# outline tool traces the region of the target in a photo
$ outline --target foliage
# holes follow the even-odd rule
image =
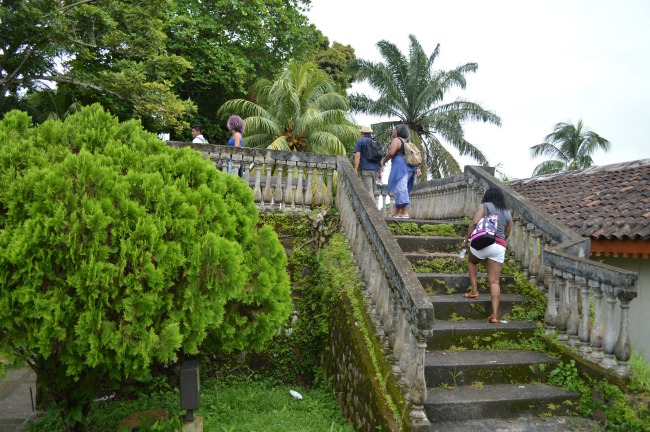
[[[409,35],[410,44],[408,58],[391,42],[384,40],[376,43],[384,62],[373,62],[365,60],[357,60],[351,67],[350,71],[356,73],[359,81],[366,81],[380,96],[375,100],[363,94],[355,94],[350,97],[350,102],[354,111],[379,116],[388,116],[390,120],[373,125],[373,129],[382,139],[386,138],[395,124],[402,123],[408,126],[411,132],[412,141],[424,149],[423,176],[430,178],[438,178],[461,173],[459,164],[445,147],[443,141],[454,147],[463,156],[469,156],[482,165],[488,165],[488,161],[480,150],[465,139],[462,124],[469,120],[501,125],[501,119],[494,113],[484,109],[477,103],[461,99],[446,103],[443,102],[446,93],[456,87],[464,89],[466,85],[465,74],[478,71],[477,63],[467,63],[449,71],[432,69],[440,51],[439,44],[431,55],[427,56],[423,48],[414,35]]]
[[[354,48],[349,45],[344,45],[335,41],[331,47],[327,46],[316,54],[312,61],[321,69],[325,71],[332,79],[336,86],[338,92],[345,95],[347,90],[355,80],[355,74],[351,73],[347,68],[348,64],[352,61],[356,59]]]
[[[161,0],[138,2],[119,0],[85,0],[66,2],[16,0],[2,3],[0,9],[0,99],[27,91],[42,90],[46,82],[72,86],[83,94],[82,104],[99,101],[123,118],[140,117],[154,130],[165,127],[177,129],[188,127],[183,118],[195,108],[192,103],[176,96],[171,89],[190,65],[186,59],[165,52],[165,35],[161,30],[163,13],[168,2]],[[5,105],[4,110],[13,108]]]
[[[396,235],[425,236],[454,237],[464,234],[463,229],[450,224],[424,224],[420,225],[416,223],[389,223],[388,225],[392,233]]]
[[[597,411],[604,412],[606,420],[605,426],[606,430],[621,431],[650,431],[650,412],[647,405],[636,409],[630,404],[622,390],[618,387],[603,380],[596,380],[588,376],[583,377],[579,373],[574,360],[568,363],[560,362],[557,367],[549,373],[549,384],[561,386],[569,390],[581,393],[580,410],[583,415],[592,415]]]
[[[534,169],[533,176],[569,171],[587,168],[593,166],[592,154],[599,149],[608,151],[610,147],[609,141],[594,132],[585,129],[581,119],[576,125],[568,123],[557,123],[553,132],[545,137],[545,142],[531,147],[533,157],[546,156],[552,158],[541,163]]]
[[[342,415],[335,398],[323,388],[304,388],[272,385],[263,381],[243,380],[236,381],[224,381],[212,380],[203,384],[200,414],[204,416],[204,423],[206,430],[277,431],[311,431],[316,432],[327,431],[340,432],[353,430]],[[302,401],[289,394],[290,389],[296,390],[303,397]]]
[[[26,113],[11,111],[0,123],[0,278],[3,282],[0,297],[0,350],[6,356],[18,355],[17,361],[27,361],[60,405],[71,427],[81,428],[96,390],[127,378],[147,377],[151,363],[175,362],[179,355],[197,354],[208,332],[226,350],[261,347],[290,313],[289,281],[285,271],[286,260],[276,234],[269,228],[256,229],[257,215],[251,191],[240,179],[220,172],[197,152],[189,149],[175,150],[145,131],[137,121],[120,123],[95,104],[61,121],[48,121],[34,128]]]
[[[164,30],[168,37],[166,45],[169,52],[187,59],[192,65],[192,69],[183,73],[181,83],[176,84],[175,89],[182,100],[191,100],[198,106],[198,115],[193,118],[193,122],[202,124],[210,137],[210,142],[217,143],[223,138],[221,130],[225,124],[216,115],[217,110],[226,100],[245,97],[256,80],[275,76],[290,59],[307,60],[316,53],[323,36],[308,20],[304,13],[309,6],[309,0],[218,0],[210,1],[188,0],[173,0],[170,4],[164,23]],[[189,139],[189,129],[177,136]]]
[[[629,386],[632,391],[636,391],[644,394],[650,396],[650,365],[639,352],[633,350],[632,355],[628,363],[631,375]]]
[[[220,108],[219,115],[226,116],[233,113],[242,116],[246,122],[245,145],[255,147],[264,147],[275,150],[305,151],[341,155],[352,149],[358,137],[358,130],[348,118],[348,105],[346,99],[337,92],[331,78],[312,63],[300,63],[292,60],[275,81],[263,80],[258,81],[253,90],[257,103],[242,99],[229,100]]]

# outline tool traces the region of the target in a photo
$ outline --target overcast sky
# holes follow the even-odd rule
[[[467,89],[452,93],[445,103],[461,96],[499,114],[503,123],[501,127],[472,122],[465,125],[466,139],[481,149],[492,165],[502,164],[500,170],[510,178],[529,178],[535,166],[543,160],[531,158],[529,147],[543,141],[559,122],[577,123],[581,118],[586,127],[611,141],[609,153],[598,152],[594,156],[595,166],[650,157],[650,0],[644,0],[349,0],[312,0],[312,7],[307,16],[330,39],[353,47],[358,58],[374,61],[382,60],[376,47],[378,41],[387,40],[397,45],[404,54],[408,55],[408,34],[414,34],[429,55],[440,42],[440,54],[433,68],[449,70],[467,62],[478,63],[478,72],[467,74]],[[353,85],[352,91],[372,94],[366,85]],[[371,123],[373,118],[356,116],[357,123]],[[472,164],[471,160],[461,159],[462,164]]]

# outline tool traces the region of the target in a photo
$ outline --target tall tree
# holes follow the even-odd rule
[[[183,128],[188,125],[182,119],[196,107],[189,101],[180,99],[172,91],[173,85],[190,65],[181,57],[168,54],[165,49],[165,36],[162,30],[162,18],[168,2],[164,0],[150,0],[142,3],[123,0],[12,0],[0,3],[0,99],[14,100],[25,90],[41,90],[44,82],[71,85],[83,91],[85,102],[100,101],[112,111],[124,111],[123,117],[142,117],[151,129],[168,128]],[[0,103],[4,110],[12,108],[8,103]]]
[[[545,137],[545,142],[531,147],[532,157],[547,156],[552,158],[537,165],[533,172],[533,176],[587,168],[593,165],[592,154],[599,149],[606,151],[610,150],[610,141],[585,128],[582,119],[576,124],[560,122],[556,124],[553,132]]]
[[[215,116],[216,111],[226,100],[246,97],[253,84],[260,78],[272,79],[290,59],[309,60],[318,50],[323,36],[303,13],[309,5],[309,0],[173,0],[165,23],[165,31],[168,37],[167,45],[169,52],[187,58],[194,67],[183,74],[183,82],[175,87],[183,100],[192,100],[198,107],[197,122],[201,123],[213,138],[223,126]]]
[[[292,60],[275,81],[261,80],[254,85],[253,92],[257,103],[242,99],[229,100],[218,110],[221,117],[236,113],[246,119],[245,142],[247,146],[262,147],[278,150],[307,151],[311,152],[343,155],[352,148],[358,136],[358,128],[354,126],[348,117],[348,103],[344,96],[337,92],[332,79],[323,71],[310,62],[300,63]]]
[[[443,104],[445,94],[454,87],[466,88],[465,74],[478,71],[477,63],[467,63],[449,71],[432,69],[440,51],[439,43],[432,54],[428,57],[414,35],[409,35],[410,46],[408,58],[392,43],[385,40],[376,43],[384,62],[373,62],[359,59],[351,65],[351,70],[356,72],[358,81],[366,81],[380,95],[376,100],[362,94],[355,94],[349,97],[353,111],[390,118],[389,120],[373,125],[380,135],[388,135],[388,131],[397,123],[403,123],[409,127],[414,141],[423,148],[425,157],[423,161],[423,174],[436,178],[460,173],[460,166],[453,156],[443,145],[443,141],[452,146],[463,156],[468,155],[482,165],[488,165],[486,157],[479,149],[465,139],[462,123],[471,120],[501,125],[500,117],[493,112],[483,109],[479,104],[462,99]]]
[[[355,80],[355,75],[348,70],[348,66],[356,57],[354,49],[351,45],[344,45],[336,41],[329,47],[329,40],[325,39],[325,47],[315,55],[313,61],[317,66],[325,71],[333,79],[338,91],[345,96],[347,90]]]

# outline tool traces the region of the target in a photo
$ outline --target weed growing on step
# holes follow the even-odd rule
[[[484,383],[480,381],[474,381],[470,386],[471,388],[475,390],[479,390],[483,388],[484,387]]]
[[[464,235],[464,233],[459,233],[458,228],[450,224],[437,224],[433,225],[429,224],[418,225],[417,223],[407,222],[405,223],[399,222],[388,223],[391,232],[395,235],[426,236],[445,237],[456,237]]]
[[[461,321],[466,320],[468,319],[464,317],[459,315],[455,312],[452,312],[450,317],[449,320],[450,321]]]

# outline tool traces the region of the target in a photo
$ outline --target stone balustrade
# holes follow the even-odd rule
[[[627,362],[632,354],[628,332],[628,314],[630,303],[637,295],[637,273],[624,270],[589,260],[590,239],[581,237],[543,210],[535,206],[513,190],[493,177],[493,173],[481,167],[467,166],[463,175],[416,184],[411,195],[410,216],[419,219],[442,219],[447,220],[462,219],[476,210],[486,189],[491,186],[500,187],[513,214],[513,230],[508,241],[508,249],[515,262],[530,281],[540,287],[547,297],[547,309],[545,315],[545,323],[548,333],[557,332],[557,339],[587,360],[624,377],[629,371]]]
[[[341,224],[359,268],[364,285],[363,293],[370,317],[373,321],[386,355],[393,368],[392,373],[408,405],[411,431],[429,431],[430,425],[423,408],[426,397],[426,386],[424,376],[424,362],[427,337],[431,334],[434,323],[433,307],[427,295],[377,208],[377,203],[366,191],[360,179],[348,159],[341,157],[304,153],[174,142],[167,143],[175,149],[188,146],[200,152],[212,161],[218,169],[228,173],[230,165],[235,167],[233,171],[242,177],[254,191],[254,198],[261,211],[304,212],[323,206],[335,205],[339,211]],[[379,196],[386,203],[385,187]]]

